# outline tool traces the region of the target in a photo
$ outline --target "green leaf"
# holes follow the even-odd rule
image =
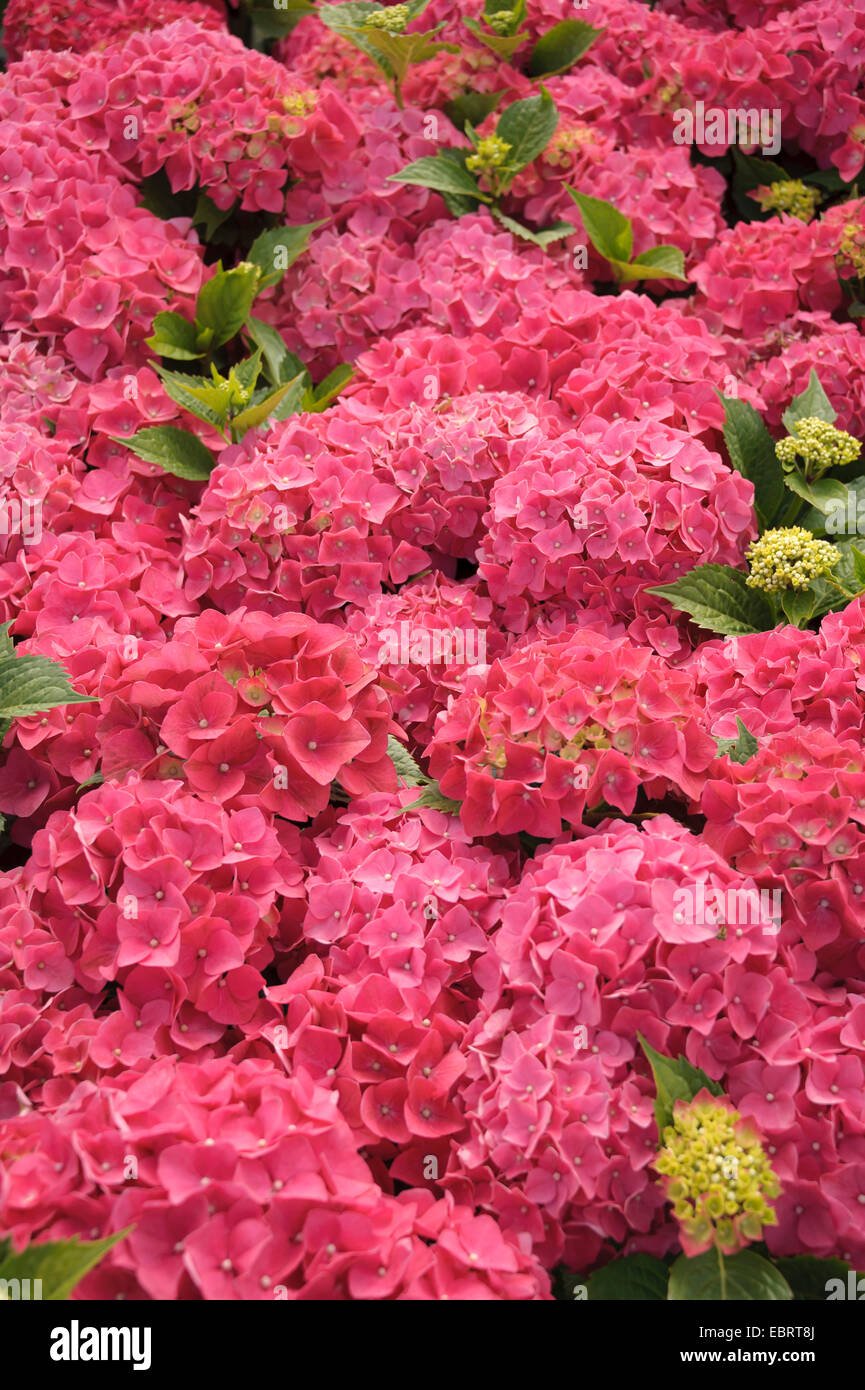
[[[595,249],[606,259],[630,264],[633,246],[633,234],[630,220],[609,202],[580,192],[566,184],[567,191],[579,208],[586,233]]]
[[[250,406],[231,420],[232,436],[238,441],[248,431],[264,423],[277,409],[292,387],[302,388],[301,376],[280,386],[258,403]]]
[[[92,774],[88,779],[78,785],[78,791],[80,792],[95,786],[103,784],[105,779],[102,773],[97,771]]]
[[[839,504],[846,509],[847,499],[847,487],[837,479],[827,478],[819,478],[809,484],[799,472],[792,472],[784,476],[784,485],[798,496],[809,502],[812,507],[825,515],[830,512]]]
[[[218,268],[217,273],[204,285],[199,293],[196,308],[196,328],[212,331],[211,347],[216,348],[228,341],[245,325],[254,299],[260,287],[261,270],[258,265],[248,262],[243,262],[229,271]]]
[[[665,1301],[667,1297],[668,1270],[663,1261],[647,1254],[637,1253],[615,1260],[591,1275],[588,1284],[588,1301]]]
[[[690,1101],[705,1087],[713,1096],[723,1096],[723,1087],[710,1079],[701,1069],[692,1066],[682,1054],[676,1059],[664,1056],[653,1049],[643,1036],[638,1033],[638,1039],[651,1067],[656,1088],[656,1098],[654,1107],[659,1137],[662,1141],[664,1129],[672,1123],[674,1106],[677,1100]]]
[[[792,1290],[794,1301],[822,1302],[827,1299],[827,1282],[833,1279],[840,1279],[844,1286],[845,1296],[848,1290],[848,1276],[851,1266],[840,1259],[802,1255],[789,1257],[774,1257],[774,1265]]]
[[[850,550],[853,566],[854,579],[859,590],[865,589],[865,553],[861,552],[857,547],[851,544]]]
[[[154,335],[146,340],[147,345],[158,355],[178,360],[192,360],[203,355],[196,347],[196,327],[178,313],[164,311],[156,314],[153,323]]]
[[[463,23],[475,37],[500,58],[508,63],[516,51],[525,44],[529,37],[529,32],[524,30],[512,35],[500,35],[483,27],[476,19],[465,17]]]
[[[512,103],[502,114],[497,123],[496,136],[512,146],[507,158],[507,168],[513,176],[530,163],[546,148],[558,125],[558,112],[548,92],[543,87],[538,95]]]
[[[327,27],[340,32],[363,27],[370,15],[380,10],[382,6],[369,0],[346,0],[347,3],[318,5],[317,10],[318,18]]]
[[[31,1244],[18,1254],[6,1254],[0,1265],[0,1280],[40,1279],[42,1283],[41,1296],[44,1301],[64,1301],[89,1271],[95,1267],[109,1250],[128,1235],[133,1227],[129,1228],[98,1241],[84,1242],[77,1237],[62,1241]]]
[[[308,373],[304,370],[295,378],[287,383],[288,389],[282,400],[272,412],[269,417],[271,425],[287,419],[296,414],[309,411],[312,407],[311,397],[312,393],[308,383]]]
[[[564,222],[557,222],[548,227],[535,231],[507,216],[497,206],[490,209],[493,216],[508,230],[523,240],[527,240],[543,248],[555,241],[573,234],[575,230],[573,224]]]
[[[399,76],[382,46],[376,47],[385,31],[375,28],[370,29],[366,26],[370,16],[386,7],[361,0],[348,0],[348,3],[319,5],[317,9],[318,17],[327,27],[347,38],[370,57],[390,79]],[[427,6],[429,0],[409,0],[407,23],[418,17]]]
[[[248,262],[259,266],[263,273],[258,285],[258,291],[278,283],[285,271],[308,249],[312,233],[325,224],[327,218],[313,223],[292,227],[276,228],[263,232],[254,242],[248,254]]]
[[[115,438],[115,442],[123,445],[145,461],[156,464],[173,475],[191,480],[206,481],[216,464],[216,457],[196,436],[187,431],[171,426],[159,426],[142,430],[130,438]]]
[[[430,188],[443,193],[453,194],[486,203],[492,199],[482,192],[473,176],[465,167],[464,159],[454,158],[455,154],[469,155],[470,151],[441,150],[436,156],[425,156],[411,163],[397,173],[388,176],[389,181],[412,184]]]
[[[576,62],[606,30],[597,29],[585,21],[568,19],[556,24],[540,38],[529,56],[527,71],[532,78],[548,76],[564,72]]]
[[[670,1273],[668,1299],[674,1301],[790,1301],[794,1297],[792,1291],[784,1278],[770,1262],[747,1248],[731,1256],[725,1256],[715,1247],[691,1259],[683,1255],[673,1263]]]
[[[505,92],[502,90],[494,93],[467,92],[446,104],[443,109],[448,118],[460,132],[464,132],[467,122],[476,127],[480,125],[496,108]]]
[[[219,208],[208,194],[203,191],[199,191],[196,205],[192,218],[193,225],[202,226],[205,240],[208,242],[221,225],[231,217],[238,205],[238,200],[232,205],[225,209]]]
[[[758,157],[744,154],[736,145],[731,148],[734,166],[732,185],[733,199],[740,218],[746,221],[765,221],[772,215],[770,211],[764,211],[750,195],[758,187],[770,185],[775,182],[787,180],[789,176],[781,166]]]
[[[718,391],[718,395],[725,408],[724,436],[732,466],[754,485],[754,504],[759,519],[765,528],[773,521],[784,501],[784,475],[776,456],[774,442],[758,412],[748,403],[737,398],[727,397]]]
[[[390,68],[398,82],[402,81],[410,67],[434,56],[441,51],[459,53],[458,47],[448,42],[435,41],[434,37],[444,26],[444,21],[433,29],[422,33],[411,33],[391,34],[381,28],[370,26],[363,28],[362,35],[373,52],[378,63],[383,69]]]
[[[288,0],[285,8],[276,9],[272,6],[248,5],[248,13],[254,27],[263,38],[276,38],[281,37],[291,30],[304,15],[316,13],[316,7],[307,0]]]
[[[304,365],[296,355],[288,350],[280,333],[268,323],[250,316],[244,330],[251,342],[262,350],[265,373],[273,386],[280,385],[306,371]]]
[[[355,370],[350,364],[342,363],[335,368],[313,389],[310,403],[307,409],[312,413],[319,413],[326,409],[342,390],[355,374]]]
[[[718,749],[717,756],[729,756],[730,760],[738,764],[744,764],[757,753],[759,745],[757,740],[746,727],[741,719],[737,717],[736,721],[738,733],[736,738],[721,738],[716,740]]]
[[[10,628],[14,619],[6,622],[0,625],[0,656],[14,653],[14,642],[10,634]]]
[[[93,702],[90,697],[79,694],[69,683],[66,671],[60,664],[40,655],[17,655],[6,652],[0,655],[0,719],[5,720],[28,717],[61,706]]]
[[[225,425],[230,395],[230,390],[227,383],[220,385],[210,379],[171,371],[164,368],[158,368],[158,373],[168,396],[193,415],[221,430]]]
[[[810,588],[802,591],[792,590],[783,592],[781,596],[781,607],[790,624],[796,627],[803,628],[813,615],[816,607],[817,594]]]
[[[257,349],[251,356],[240,361],[232,368],[236,379],[244,389],[252,391],[255,387],[261,370],[262,350]]]
[[[835,584],[830,584],[820,577],[812,581],[811,588],[817,597],[813,617],[821,617],[826,613],[845,608],[852,597],[859,593],[861,587],[857,575],[857,561],[854,552],[859,553],[848,538],[833,538],[833,543],[840,556],[839,562],[832,568],[831,577]],[[834,585],[839,585],[847,592],[842,595]]]
[[[815,370],[812,367],[807,388],[795,398],[782,417],[783,423],[788,432],[792,432],[792,427],[798,420],[813,417],[832,423],[836,420],[837,414],[823,389]]]
[[[465,195],[457,195],[441,191],[440,195],[448,211],[456,218],[477,213],[480,205],[472,198]]]
[[[662,244],[651,248],[637,255],[626,268],[626,273],[621,276],[622,280],[645,279],[662,279],[667,278],[688,281],[684,271],[684,256],[681,250],[673,245]]]
[[[677,609],[690,615],[699,626],[722,635],[740,635],[771,630],[775,625],[774,613],[764,595],[758,590],[747,587],[745,573],[728,566],[704,563],[673,583],[647,588],[645,592],[665,598]]]
[[[387,748],[388,755],[393,763],[402,786],[422,786],[429,783],[416,761],[412,757],[402,743],[393,736],[389,736]]]
[[[445,796],[441,793],[437,782],[432,782],[425,787],[419,798],[404,809],[411,810],[422,808],[436,809],[454,815],[458,815],[460,808],[460,803]]]

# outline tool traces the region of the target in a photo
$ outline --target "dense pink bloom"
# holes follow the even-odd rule
[[[865,0],[842,11],[834,0],[588,0],[575,13],[599,32],[576,64],[542,80],[558,111],[553,137],[512,183],[498,212],[398,178],[406,165],[470,143],[454,101],[497,100],[474,124],[487,136],[510,103],[538,95],[526,65],[539,36],[575,15],[573,0],[531,0],[522,43],[505,62],[467,29],[480,0],[431,0],[410,31],[439,25],[448,50],[413,65],[397,95],[382,71],[311,12],[263,52],[237,38],[249,18],[238,0],[9,0],[0,91],[0,601],[7,694],[21,656],[55,661],[85,701],[4,720],[0,769],[0,1238],[38,1242],[132,1230],[74,1292],[82,1300],[547,1301],[556,1265],[580,1279],[624,1252],[675,1258],[683,1242],[653,1163],[658,1148],[653,1082],[639,1039],[702,1070],[759,1133],[781,1186],[768,1251],[865,1262],[861,1215],[865,1194],[865,599],[810,624],[717,639],[649,591],[709,562],[741,569],[759,521],[720,397],[748,402],[779,437],[785,412],[816,370],[842,427],[865,439],[863,198],[848,198],[865,157]],[[315,222],[307,248],[251,309],[268,331],[268,380],[278,332],[317,384],[344,361],[355,369],[329,406],[225,434],[170,399],[146,340],[166,309],[191,320],[198,293],[218,271],[263,253],[262,232]],[[780,115],[784,168],[825,173],[815,218],[742,215],[739,152],[680,143],[682,114],[697,104]],[[566,185],[611,203],[631,222],[634,254],[666,242],[681,250],[688,278],[614,284]],[[141,429],[191,429],[217,460],[209,479],[182,479],[125,447]],[[225,369],[248,352],[254,324],[187,367]],[[743,764],[717,750],[742,721],[758,745]],[[507,218],[536,230],[562,218],[571,232],[541,246]]]
[[[564,824],[579,825],[585,809],[604,805],[631,812],[641,786],[648,796],[662,796],[674,789],[687,798],[697,796],[717,748],[699,725],[700,706],[691,679],[625,638],[611,639],[589,632],[567,631],[563,635],[529,642],[485,671],[467,675],[465,692],[438,721],[429,750],[430,773],[439,779],[444,794],[461,800],[461,820],[471,835],[525,831],[545,837],[556,836]]]
[[[740,564],[747,541],[754,535],[751,486],[690,435],[657,422],[613,423],[588,415],[579,430],[549,442],[542,456],[509,471],[492,486],[485,536],[478,551],[479,571],[495,601],[505,609],[509,625],[522,632],[546,601],[558,601],[576,617],[580,612],[624,620],[629,634],[671,657],[684,645],[682,634],[667,620],[664,603],[644,590],[681,577],[698,563]]]

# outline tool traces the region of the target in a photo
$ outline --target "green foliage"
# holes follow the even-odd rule
[[[172,426],[160,426],[143,429],[130,439],[116,438],[115,442],[122,444],[138,457],[148,462],[156,464],[177,477],[206,482],[217,462],[213,453],[191,432]]]
[[[681,1055],[676,1059],[665,1056],[653,1049],[642,1035],[638,1034],[638,1039],[651,1067],[656,1088],[655,1113],[659,1136],[663,1136],[663,1130],[672,1123],[674,1107],[676,1100],[690,1101],[704,1088],[714,1096],[723,1096],[723,1090],[719,1084],[713,1081],[701,1070],[693,1066]]]
[[[434,38],[444,26],[443,22],[427,32],[405,32],[406,27],[421,15],[430,0],[409,0],[404,4],[385,6],[360,0],[347,0],[347,3],[318,5],[317,14],[322,23],[351,42],[377,65],[391,84],[398,107],[403,108],[401,87],[409,68],[434,56],[440,51],[459,52],[455,45],[438,41]]]
[[[419,798],[404,809],[409,810],[424,808],[436,809],[454,815],[458,815],[460,810],[460,803],[447,797],[442,794],[436,782],[429,782],[424,788]]]
[[[667,1301],[668,1268],[661,1260],[647,1254],[637,1253],[615,1260],[592,1274],[588,1282],[588,1301]]]
[[[477,128],[496,108],[505,92],[483,93],[470,91],[447,103],[443,108],[448,118],[460,132],[465,132],[467,123]]]
[[[325,225],[327,218],[310,224],[280,227],[265,231],[255,240],[248,254],[249,263],[259,266],[261,273],[257,286],[256,294],[278,283],[284,273],[308,248],[313,232]]]
[[[730,760],[738,764],[744,764],[757,753],[759,745],[757,740],[746,727],[741,719],[737,717],[737,738],[721,738],[716,740],[718,751],[717,756],[729,756]]]
[[[41,1296],[44,1301],[65,1301],[87,1273],[96,1266],[109,1250],[129,1234],[131,1227],[97,1241],[85,1242],[76,1237],[71,1239],[30,1245],[17,1254],[11,1252],[11,1244],[4,1241],[0,1247],[0,1281],[41,1279]]]
[[[90,697],[79,694],[69,683],[67,673],[61,665],[43,656],[33,654],[19,655],[10,647],[7,630],[4,634],[3,648],[0,652],[0,726],[5,734],[12,720],[46,712],[56,707],[93,702]]]
[[[392,181],[423,186],[439,192],[460,195],[472,199],[478,204],[492,202],[491,196],[481,191],[475,178],[465,167],[465,158],[469,151],[453,149],[442,149],[434,156],[424,156],[406,166],[397,174],[388,176]]]
[[[673,1265],[670,1272],[668,1299],[674,1301],[790,1301],[794,1297],[791,1288],[779,1270],[767,1260],[750,1249],[743,1249],[735,1254],[725,1256],[715,1247],[701,1254],[690,1258],[683,1255]]]
[[[724,635],[739,635],[770,630],[775,624],[775,614],[765,595],[758,590],[747,587],[745,573],[728,566],[704,563],[670,584],[648,588],[646,592],[666,598],[675,609],[689,614],[701,628]]]
[[[225,272],[219,264],[213,277],[204,284],[199,293],[196,308],[196,326],[200,343],[206,338],[206,346],[211,352],[233,338],[244,327],[262,278],[260,267],[250,262],[242,262],[237,266]]]
[[[547,146],[558,125],[558,112],[548,92],[542,87],[539,94],[513,103],[507,107],[498,120],[495,135],[511,147],[507,160],[505,179],[501,186],[501,191],[506,191],[518,173],[536,159]]]
[[[486,0],[481,22],[471,18],[464,18],[463,23],[476,38],[504,61],[509,62],[515,53],[527,40],[528,32],[524,27],[527,11],[526,0],[514,0],[513,8],[499,0]]]
[[[826,1285],[830,1279],[840,1279],[846,1288],[851,1267],[848,1263],[839,1259],[803,1255],[790,1257],[776,1257],[773,1263],[792,1291],[794,1301],[823,1301],[827,1299]]]
[[[785,483],[783,471],[776,455],[774,442],[759,414],[751,405],[740,399],[725,396],[717,392],[725,408],[724,436],[732,466],[755,486],[754,504],[761,527],[766,528],[774,524],[785,497]]]
[[[832,424],[836,421],[837,414],[823,389],[816,372],[813,368],[805,391],[795,398],[782,417],[785,428],[790,432],[794,424],[799,420],[812,417],[820,419]]]
[[[579,208],[586,234],[597,252],[610,263],[617,284],[646,279],[673,279],[686,281],[683,253],[676,246],[661,244],[633,257],[633,233],[631,221],[610,202],[579,192],[566,184],[567,191]]]
[[[577,62],[606,30],[597,29],[585,21],[569,19],[556,24],[538,40],[529,57],[527,69],[528,75],[534,78],[545,77],[565,72]]]
[[[394,764],[401,786],[423,786],[428,784],[428,780],[402,743],[390,735],[387,747],[388,754]]]
[[[164,311],[157,314],[153,322],[154,334],[147,340],[147,345],[158,355],[178,360],[192,360],[203,355],[198,347],[196,326],[175,312]]]
[[[569,223],[559,222],[548,228],[534,229],[525,226],[505,213],[500,204],[516,176],[545,149],[557,126],[559,116],[549,95],[543,87],[537,95],[512,103],[499,117],[494,136],[479,139],[466,110],[455,112],[456,122],[462,121],[472,147],[451,147],[417,160],[389,178],[395,182],[415,184],[439,191],[452,214],[460,216],[475,212],[486,204],[499,222],[515,235],[543,247],[574,231]],[[469,165],[472,160],[479,166],[476,174]],[[482,188],[481,177],[488,185]]]

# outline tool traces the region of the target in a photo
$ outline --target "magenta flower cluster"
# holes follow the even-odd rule
[[[248,10],[210,0],[9,0],[0,102],[0,617],[17,652],[58,662],[86,701],[3,720],[0,775],[0,1234],[16,1244],[129,1233],[75,1290],[76,1300],[552,1300],[556,1266],[586,1277],[619,1254],[678,1255],[680,1229],[653,1166],[658,1147],[652,1077],[638,1040],[703,1070],[758,1132],[781,1185],[769,1253],[836,1257],[865,1268],[865,603],[861,597],[810,622],[718,639],[651,591],[705,564],[743,568],[762,521],[754,483],[725,436],[725,400],[753,404],[774,436],[815,369],[841,429],[865,437],[864,338],[865,200],[851,197],[865,161],[865,9],[824,0],[589,0],[576,14],[602,32],[575,66],[543,78],[559,115],[554,134],[491,210],[392,176],[467,139],[444,109],[473,95],[482,139],[510,103],[538,95],[527,60],[537,38],[575,13],[571,0],[529,0],[523,41],[505,61],[466,27],[480,0],[433,0],[415,23],[454,47],[412,67],[398,91],[359,48],[309,13],[261,52],[240,39]],[[282,339],[316,386],[344,362],[354,370],[333,402],[232,434],[194,417],[166,391],[148,340],[166,311],[194,320],[199,292],[276,226],[314,224],[307,249],[253,302],[259,340]],[[676,143],[676,112],[703,107],[778,109],[785,161],[812,172],[831,207],[740,217],[731,186],[754,153]],[[634,257],[662,244],[681,252],[683,278],[615,282],[567,187],[613,204],[631,222]],[[192,430],[217,459],[211,474],[174,475],[122,442],[155,427]],[[519,234],[561,221],[571,230],[544,245]]]

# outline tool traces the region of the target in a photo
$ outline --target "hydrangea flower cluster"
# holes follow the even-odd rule
[[[279,327],[292,350],[306,355],[323,374],[340,362],[354,359],[381,336],[427,324],[462,337],[480,331],[494,338],[525,321],[536,321],[544,314],[551,295],[565,295],[581,287],[583,277],[577,268],[524,243],[517,243],[486,216],[469,216],[456,221],[439,219],[423,231],[415,244],[390,238],[383,240],[379,229],[370,224],[360,232],[328,230],[315,239],[311,255],[299,262],[285,278],[273,303],[267,306],[268,320]]]
[[[809,951],[826,951],[825,959],[838,958],[840,968],[852,967],[861,950],[862,898],[865,891],[865,834],[865,763],[860,740],[801,725],[789,731],[774,733],[761,742],[757,754],[743,765],[727,761],[707,778],[702,795],[706,839],[733,864],[765,885],[782,886],[795,931]]]
[[[673,1121],[663,1132],[663,1146],[654,1166],[666,1179],[666,1193],[681,1227],[683,1250],[694,1256],[715,1245],[724,1253],[733,1253],[761,1237],[764,1227],[776,1225],[778,1219],[769,1201],[779,1195],[781,1188],[754,1130],[727,1104],[721,1103],[704,1090],[690,1104],[680,1100],[675,1103]]]
[[[491,665],[487,673],[467,676],[465,694],[454,701],[437,725],[429,749],[429,767],[446,795],[461,801],[461,822],[472,835],[526,831],[546,837],[558,836],[563,823],[579,825],[585,810],[606,805],[630,814],[641,786],[649,797],[675,791],[685,798],[698,796],[704,775],[718,750],[701,726],[691,677],[666,667],[661,659],[626,639],[568,631],[558,637],[531,641]]]
[[[795,421],[789,435],[777,443],[776,450],[777,457],[783,465],[792,466],[801,458],[809,476],[816,476],[831,468],[841,468],[857,460],[861,452],[861,442],[845,431],[839,430],[825,420],[814,417],[806,417]]]
[[[0,1245],[126,1234],[74,1292],[79,1300],[545,1301],[624,1256],[735,1258],[744,1247],[865,1264],[865,945],[865,602],[857,531],[865,422],[865,204],[855,184],[865,161],[865,1],[790,0],[538,0],[480,22],[480,0],[379,7],[371,22],[389,44],[433,28],[448,47],[391,74],[312,13],[211,0],[8,0],[0,92],[0,608],[2,689],[32,656],[61,665],[81,702],[34,700],[0,724]],[[255,374],[252,422],[184,409],[184,373]],[[763,140],[709,143],[694,132],[709,109],[778,116]],[[566,70],[540,73],[535,44],[574,15],[596,33]],[[655,1050],[702,1073],[690,1101],[665,1109],[648,1059]],[[249,306],[220,273],[257,259],[265,276]],[[797,595],[818,579],[815,617],[754,632],[763,615],[805,611]],[[286,225],[310,236],[287,268],[277,263]],[[846,488],[845,535],[820,521]],[[717,611],[692,596],[718,573]],[[678,583],[683,612],[656,590]]]
[[[479,548],[479,570],[494,600],[504,608],[512,625],[521,632],[546,601],[559,599],[578,611],[599,612],[627,623],[628,632],[671,656],[680,648],[680,634],[662,616],[662,603],[643,591],[653,585],[674,580],[692,568],[695,554],[704,562],[739,564],[752,531],[752,488],[688,433],[652,421],[608,423],[590,415],[576,433],[565,434],[547,449],[543,468],[533,461],[511,469],[492,486],[486,537]]]
[[[108,44],[143,30],[158,29],[178,20],[187,19],[206,29],[224,29],[225,23],[221,0],[136,0],[49,0],[27,3],[23,0],[11,0],[4,12],[4,47],[10,61],[20,60],[28,50],[41,50],[85,52],[103,48]]]
[[[195,1300],[350,1299],[549,1299],[549,1280],[539,1265],[485,1217],[447,1198],[436,1201],[427,1190],[409,1190],[396,1198],[381,1191],[338,1110],[336,1096],[302,1075],[289,1078],[266,1062],[226,1057],[195,1065],[165,1058],[145,1072],[131,1068],[109,1082],[79,1084],[40,1110],[28,1110],[3,1126],[8,1172],[0,1201],[3,1224],[20,1241],[36,1233],[63,1238],[83,1220],[92,1238],[133,1225],[134,1233],[80,1287],[81,1296]],[[132,1161],[139,1176],[135,1189],[124,1190],[124,1172]]]
[[[657,1146],[651,1084],[636,1034],[673,1057],[680,1053],[726,1089],[743,1120],[763,1136],[763,1150],[786,1195],[775,1203],[778,1225],[765,1227],[764,1237],[776,1254],[795,1249],[814,1254],[841,1247],[851,1257],[863,1249],[857,1197],[862,1177],[844,1171],[837,1148],[846,1123],[863,1112],[854,1088],[862,1076],[860,1043],[855,1057],[845,1057],[845,1041],[854,1037],[850,1007],[862,1014],[855,992],[842,999],[814,981],[798,945],[734,910],[743,893],[755,892],[754,880],[741,878],[698,836],[661,814],[641,828],[609,821],[585,838],[545,848],[526,866],[519,886],[504,904],[503,921],[475,973],[484,990],[482,1007],[463,1044],[468,1068],[462,1089],[469,1134],[457,1139],[446,1185],[461,1200],[471,1192],[502,1226],[543,1261],[580,1269],[594,1262],[609,1240],[660,1257],[682,1244],[683,1233],[652,1172]],[[728,904],[720,926],[697,910],[699,882],[704,895]],[[812,1006],[825,1011],[826,1027],[806,1021]]]
[[[840,558],[837,548],[830,543],[815,538],[811,532],[801,527],[787,527],[768,531],[748,546],[747,556],[750,572],[746,582],[748,586],[770,594],[780,593],[786,590],[806,590],[815,578],[829,574]],[[814,441],[793,439],[791,443],[810,448]]]

